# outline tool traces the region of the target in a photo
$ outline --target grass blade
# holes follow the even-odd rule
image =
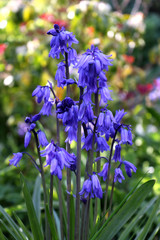
[[[129,223],[121,234],[119,238],[119,240],[128,240],[128,236],[135,226],[140,219],[141,218],[143,217],[143,214],[147,212],[153,205],[157,199],[157,197],[154,198],[150,200],[152,201],[146,203],[143,207],[143,208],[139,210],[139,211],[130,223]]]
[[[7,239],[4,235],[0,227],[0,239],[2,240],[6,240]]]
[[[19,217],[14,213],[14,217],[15,217],[19,225],[22,229],[26,236],[29,240],[33,240],[33,238],[30,232],[25,226]]]
[[[30,225],[34,239],[35,240],[43,240],[44,238],[43,239],[43,234],[42,234],[40,225],[38,221],[37,217],[33,204],[31,196],[28,188],[24,178],[22,174],[21,175],[22,188],[23,192],[25,201],[27,209],[27,211],[29,219]]]
[[[144,240],[147,235],[154,220],[156,216],[158,207],[159,207],[160,202],[160,198],[159,198],[156,203],[151,213],[149,218],[148,219],[148,220],[145,225],[141,233],[138,238],[138,240]]]
[[[41,178],[39,174],[36,179],[36,180],[35,184],[32,198],[33,202],[33,203],[37,217],[39,222],[40,222],[40,215],[41,211],[40,208],[41,192]]]
[[[1,219],[1,222],[9,233],[17,240],[21,240],[24,239],[26,240],[25,236],[23,236],[22,232],[21,232],[19,227],[14,221],[5,211],[2,207],[1,205],[0,207],[0,211],[3,216],[6,220],[8,224],[6,225]]]
[[[96,233],[96,237],[98,238],[93,237],[92,239],[105,240],[109,240],[113,238],[119,231],[121,228],[130,218],[136,211],[142,202],[147,196],[152,189],[155,182],[154,180],[150,180],[138,188],[128,200],[117,213],[117,214],[113,216],[113,217],[108,224],[104,226],[98,231],[98,236]]]
[[[53,216],[52,218],[49,212],[48,206],[46,206],[46,210],[48,221],[50,228],[52,236],[54,240],[58,240],[58,237],[55,225],[54,218]]]

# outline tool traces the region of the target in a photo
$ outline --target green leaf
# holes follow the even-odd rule
[[[26,240],[25,234],[24,236],[22,232],[21,232],[19,227],[14,221],[5,211],[2,207],[1,205],[0,207],[0,211],[5,219],[6,219],[7,223],[7,226],[1,219],[1,222],[6,229],[16,240],[20,240],[24,239]]]
[[[17,239],[17,236],[14,231],[13,232],[10,226],[8,227],[2,220],[1,223],[7,231],[9,233],[10,233],[11,236],[16,240],[21,239],[18,237]]]
[[[140,205],[147,196],[152,189],[155,182],[154,180],[151,180],[145,183],[136,190],[133,194],[117,213],[117,214],[113,216],[113,217],[107,225],[102,226],[102,227],[98,232],[96,235],[97,238],[96,239],[94,235],[92,239],[104,240],[109,240],[113,238],[119,231],[124,225],[133,215],[136,211]]]
[[[41,211],[40,208],[41,192],[41,178],[39,174],[36,179],[36,180],[35,184],[32,198],[33,202],[33,203],[37,217],[39,222],[40,222],[40,215]]]
[[[65,233],[67,233],[67,210],[65,200],[63,186],[62,189],[62,206],[59,207],[62,207],[63,217],[63,225],[64,223],[63,228]],[[59,193],[58,183],[59,179],[57,177],[53,178],[55,179],[55,185],[57,193]]]
[[[121,234],[119,238],[119,240],[123,240],[127,239],[128,240],[128,236],[133,229],[140,219],[141,218],[142,218],[144,213],[146,213],[153,205],[157,199],[157,197],[154,198],[150,200],[152,201],[146,203],[138,212],[131,222],[127,225],[126,226],[124,230]]]
[[[48,206],[46,206],[46,211],[47,217],[51,232],[52,236],[54,240],[58,240],[58,237],[55,225],[54,217],[51,217],[50,213],[49,212]]]
[[[29,240],[33,240],[33,237],[32,237],[30,232],[25,226],[21,220],[16,214],[17,213],[13,213],[15,218],[16,218],[17,221],[19,225],[22,229],[26,236]]]
[[[28,188],[24,178],[22,174],[21,174],[20,178],[21,176],[22,188],[23,192],[28,214],[30,225],[34,239],[35,240],[43,240],[44,238],[43,239],[43,234],[42,234],[40,225],[38,221],[37,217],[33,204],[31,196]]]
[[[158,232],[159,232],[160,228],[160,224],[158,224],[154,230],[151,235],[148,239],[148,240],[152,240],[155,239],[153,240],[157,239],[155,237]]]
[[[145,225],[141,233],[138,237],[137,239],[140,240],[144,240],[147,235],[154,220],[156,216],[160,202],[160,198],[159,198],[156,203],[151,213],[149,218],[148,219],[148,220]]]
[[[2,231],[0,227],[0,239],[2,240],[6,240],[6,237],[4,236]]]
[[[111,214],[105,222],[104,224],[103,224],[105,217],[106,213],[102,218],[102,219],[97,222],[94,228],[94,231],[91,233],[90,238],[90,239],[95,240],[100,231],[105,227],[112,218],[121,208],[132,194],[136,189],[144,177],[140,179],[135,186],[126,196],[119,205]],[[108,208],[106,212],[107,214],[108,212]],[[144,176],[146,175],[145,173]],[[99,231],[97,230],[100,229]]]

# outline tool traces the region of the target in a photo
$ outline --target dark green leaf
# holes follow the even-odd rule
[[[40,214],[41,212],[40,207],[41,191],[41,178],[39,174],[36,179],[35,185],[34,188],[33,196],[32,197],[33,203],[37,217],[39,222],[40,222]]]
[[[141,218],[143,217],[143,214],[147,212],[149,208],[150,209],[151,208],[157,199],[157,197],[152,199],[151,200],[151,201],[146,203],[143,207],[142,210],[141,208],[131,222],[127,225],[126,226],[124,230],[121,234],[119,238],[119,240],[123,240],[127,239],[128,240],[128,236],[135,226],[140,219]]]
[[[58,240],[58,237],[55,225],[54,216],[52,218],[49,212],[48,206],[46,206],[46,209],[47,217],[50,228],[52,236],[52,237],[54,240]]]
[[[39,224],[35,210],[33,204],[31,196],[26,183],[24,178],[22,174],[21,173],[22,190],[23,190],[24,198],[26,203],[27,211],[29,219],[31,229],[33,234],[34,240],[43,240],[43,236],[41,230],[40,224]]]
[[[140,205],[147,196],[152,189],[153,186],[155,182],[154,180],[151,180],[145,183],[137,189],[125,204],[120,209],[117,213],[118,214],[114,215],[110,222],[99,230],[98,234],[96,234],[96,237],[98,238],[93,237],[92,240],[94,239],[103,240],[109,240],[113,238],[119,231],[124,225],[133,215],[136,211]]]
[[[148,220],[145,225],[141,233],[137,239],[140,240],[144,240],[147,235],[154,220],[156,216],[160,202],[160,198],[159,198],[156,203],[151,213],[149,218],[148,219]]]

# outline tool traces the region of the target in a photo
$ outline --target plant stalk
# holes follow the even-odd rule
[[[112,205],[113,199],[113,195],[115,183],[114,180],[114,175],[113,178],[112,186],[110,200],[109,207],[108,218],[110,216]]]
[[[81,121],[78,122],[77,140],[77,166],[76,183],[76,203],[75,220],[75,240],[79,240],[80,234],[80,198],[79,194],[81,185],[80,183],[81,175]],[[83,88],[80,87],[80,92],[79,103],[79,107],[81,106],[82,100]]]
[[[40,164],[40,168],[41,172],[40,172],[42,180],[43,191],[44,197],[44,203],[45,207],[44,205],[45,215],[45,240],[48,240],[49,238],[50,232],[47,216],[46,209],[47,203],[48,205],[48,200],[46,186],[45,177],[43,169],[43,165],[42,160],[40,153],[40,147],[36,131],[34,130],[31,131],[34,133],[34,134],[37,150],[39,160]]]
[[[115,133],[114,137],[112,141],[110,153],[109,158],[108,172],[107,176],[106,187],[105,197],[104,204],[104,213],[103,211],[104,215],[106,214],[107,204],[108,192],[109,182],[110,174],[111,166],[111,162],[113,150],[113,148],[116,136],[118,129],[115,131]]]

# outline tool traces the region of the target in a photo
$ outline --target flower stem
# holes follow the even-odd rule
[[[60,221],[60,225],[61,239],[63,240],[64,236],[63,238],[63,217],[62,202],[62,184],[60,180],[58,180],[58,188],[59,204],[59,211]],[[56,117],[57,133],[57,145],[60,146],[60,129],[59,120],[57,116],[57,115],[56,113]]]
[[[37,170],[41,173],[41,170],[38,166],[36,162],[32,156],[28,153],[26,152],[21,152],[28,155],[31,159],[33,163]]]
[[[77,166],[76,183],[76,204],[75,221],[75,240],[79,240],[80,234],[80,202],[80,198],[79,194],[80,190],[80,186],[81,170],[81,121],[78,122],[77,140]],[[81,104],[82,103],[82,99],[83,89],[84,88],[80,87],[80,91],[79,104],[79,108]]]
[[[113,175],[112,187],[111,191],[110,202],[109,207],[108,218],[110,215],[112,206],[113,196],[114,188],[115,184],[114,180],[114,176]]]
[[[37,150],[39,160],[40,164],[41,175],[42,181],[43,190],[44,198],[44,203],[45,207],[44,205],[45,215],[45,239],[48,240],[49,238],[50,233],[49,235],[50,230],[49,232],[49,227],[46,211],[46,207],[48,203],[48,200],[46,186],[45,177],[43,169],[43,165],[42,160],[40,153],[40,148],[38,139],[37,134],[35,130],[32,130],[33,134],[34,134]]]
[[[98,116],[99,114],[99,104],[98,93],[98,89],[97,92],[95,94],[95,116],[99,117]],[[97,198],[95,200],[94,215],[94,223],[96,223],[97,215],[98,204],[100,200]],[[101,163],[100,159],[97,163],[97,172],[100,172],[100,167]],[[100,157],[100,152],[99,150],[96,154],[96,158]]]
[[[116,136],[118,129],[115,131],[115,133],[114,137],[112,141],[110,153],[109,158],[108,172],[107,176],[106,187],[105,197],[104,204],[104,213],[103,211],[104,215],[106,214],[107,204],[108,193],[109,181],[110,176],[111,162],[113,150],[113,148]]]
[[[70,239],[70,194],[67,194],[67,239]],[[71,192],[71,173],[70,169],[67,168],[67,191],[70,192]],[[68,58],[68,54],[69,53],[65,52],[65,63],[66,75],[66,79],[69,79],[69,69]],[[67,85],[67,89],[66,96],[70,97],[70,89],[69,85]],[[66,150],[69,154],[70,152],[70,145],[67,141],[66,146]]]

